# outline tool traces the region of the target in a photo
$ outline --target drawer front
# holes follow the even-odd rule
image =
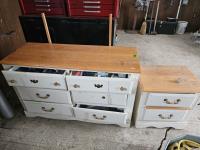
[[[86,120],[98,123],[102,123],[119,124],[125,124],[127,115],[126,113],[111,112],[99,110],[95,110],[79,108],[74,108],[75,116],[75,117],[82,120]]]
[[[109,82],[109,92],[118,93],[122,93],[126,94],[127,93],[129,94],[133,92],[133,87],[137,87],[133,85],[137,85],[137,80],[124,79],[120,79],[120,78],[117,79],[113,78],[115,79],[110,79]]]
[[[72,110],[72,109],[69,105],[65,104],[61,104],[49,103],[39,102],[27,101],[23,101],[25,105],[28,112],[39,113],[57,114],[68,115],[66,116],[71,116],[73,115]]]
[[[47,74],[31,73],[25,73],[24,79],[26,87],[31,87],[46,88],[55,89],[66,89],[65,76],[63,75]]]
[[[185,117],[188,112],[188,110],[158,110],[150,109],[146,109],[144,113],[144,115],[143,119],[148,121],[152,120],[150,121],[179,121],[184,120]]]
[[[147,101],[146,105],[149,106],[163,106],[180,107],[191,107],[189,108],[193,107],[196,102],[197,98],[197,95],[193,94],[173,94],[157,93],[150,93],[147,99]]]
[[[10,87],[11,86],[24,86],[25,84],[23,80],[23,76],[24,77],[22,73],[17,73],[10,71],[5,71],[3,70],[2,72],[6,80]]]
[[[127,103],[128,95],[124,94],[110,94],[110,102],[112,105],[121,106],[127,106]]]
[[[17,87],[17,89],[20,95],[23,100],[29,100],[38,101],[47,102],[60,103],[64,103],[71,104],[70,97],[70,96],[69,92],[68,92],[64,90],[55,90],[45,89],[33,88]]]
[[[91,104],[106,104],[110,103],[108,101],[108,94],[106,93],[100,93],[92,92],[94,93],[86,92],[80,92],[82,91],[78,92],[74,91],[72,93],[72,98],[73,102],[77,103],[88,104],[86,103]]]
[[[108,80],[104,78],[88,77],[84,77],[68,76],[70,77],[66,77],[68,88],[68,89],[74,91],[72,90],[77,91],[91,91],[104,92],[108,92]]]

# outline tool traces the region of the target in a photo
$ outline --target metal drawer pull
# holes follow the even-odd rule
[[[164,99],[164,102],[167,104],[177,104],[182,101],[180,100],[182,99],[178,99],[174,101],[169,101],[168,99]]]
[[[173,114],[171,114],[168,116],[166,116],[166,117],[161,114],[157,115],[162,119],[171,119],[173,116]]]
[[[38,83],[38,80],[30,80],[30,82],[34,83],[34,84]]]
[[[80,85],[74,84],[73,87],[76,88],[80,88]]]
[[[103,120],[107,117],[104,115],[102,117],[98,117],[94,114],[93,113],[93,117],[98,120]]]
[[[104,86],[101,84],[95,84],[93,85],[97,88],[102,88]]]
[[[50,2],[50,0],[34,0],[34,2],[41,2],[39,3],[44,2]]]
[[[34,6],[39,7],[51,7],[51,5],[39,5],[37,4]]]
[[[40,96],[40,94],[38,93],[36,93],[36,96],[39,98],[43,99],[47,99],[51,96],[48,94],[45,95],[47,96]]]
[[[82,6],[85,8],[97,8],[97,9],[102,7],[98,6]]]
[[[55,81],[54,86],[61,86],[61,84],[57,82],[56,83]]]
[[[121,87],[120,86],[120,90],[123,91],[127,91],[127,88]]]
[[[52,112],[56,109],[52,107],[53,108],[47,109],[45,107],[41,107],[42,110],[46,112]]]
[[[14,80],[11,80],[7,82],[13,83],[16,83],[18,81]]]
[[[42,9],[43,8],[40,9],[36,8],[36,11],[41,11],[50,12],[52,10],[50,9],[44,9],[46,8]]]
[[[102,99],[106,99],[106,97],[104,96],[102,96]]]
[[[102,11],[96,11],[84,10],[85,13],[100,13]]]
[[[89,4],[100,4],[102,2],[98,1],[83,1],[83,3],[87,4],[91,3]]]

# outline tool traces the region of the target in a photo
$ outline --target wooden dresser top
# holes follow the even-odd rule
[[[53,44],[51,45],[47,43],[26,43],[25,45],[19,48],[14,52],[9,55],[0,61],[0,64],[17,65],[22,66],[41,67],[45,67],[65,69],[89,70],[100,71],[119,72],[136,73],[140,73],[140,68],[139,61],[137,58],[137,49],[135,48],[118,47],[100,46],[83,45]]]
[[[193,73],[186,68],[188,67],[180,66],[143,66],[145,67],[141,67],[141,84],[143,91],[147,92],[176,93],[200,93],[200,80],[192,74]]]

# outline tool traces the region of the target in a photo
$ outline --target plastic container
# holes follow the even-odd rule
[[[10,119],[14,117],[14,113],[11,107],[7,101],[7,100],[1,90],[0,91],[0,114],[3,118]]]
[[[186,30],[188,23],[187,21],[178,21],[178,23],[176,31],[177,34],[184,34]]]

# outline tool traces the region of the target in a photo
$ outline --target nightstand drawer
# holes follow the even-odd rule
[[[179,121],[184,120],[184,118],[188,112],[190,110],[163,110],[149,109],[145,109],[144,116],[143,115],[143,120],[150,121]]]
[[[65,104],[61,104],[49,103],[39,102],[27,101],[23,101],[28,112],[39,113],[57,114],[68,115],[66,116],[70,116],[74,115],[72,113],[72,109],[69,105]]]
[[[197,98],[197,95],[195,94],[175,94],[159,93],[150,93],[148,96],[146,104],[146,106],[162,106],[179,107],[189,107],[189,108],[193,107],[196,102]]]
[[[9,70],[5,71],[2,71],[5,77],[9,84],[9,85],[16,86],[37,87],[40,88],[61,89],[66,89],[65,77],[66,71],[64,70],[46,69],[42,68],[38,68],[20,67],[14,67]]]
[[[87,105],[78,105],[78,106],[74,108],[75,116],[77,118],[81,120],[85,120],[97,123],[101,123],[120,124],[125,124],[127,115],[128,114],[124,113],[122,109],[121,110],[116,108],[106,107],[93,106]]]
[[[64,103],[71,104],[70,97],[70,93],[68,91],[64,90],[52,90],[48,89],[32,88],[20,87],[16,87],[19,93],[19,94],[23,100],[27,100],[40,101],[45,102],[60,103]]]
[[[66,77],[68,88],[69,90],[76,91],[89,91],[104,92],[108,92],[108,80],[105,78],[89,77],[85,77],[71,76],[67,77],[69,76]]]

